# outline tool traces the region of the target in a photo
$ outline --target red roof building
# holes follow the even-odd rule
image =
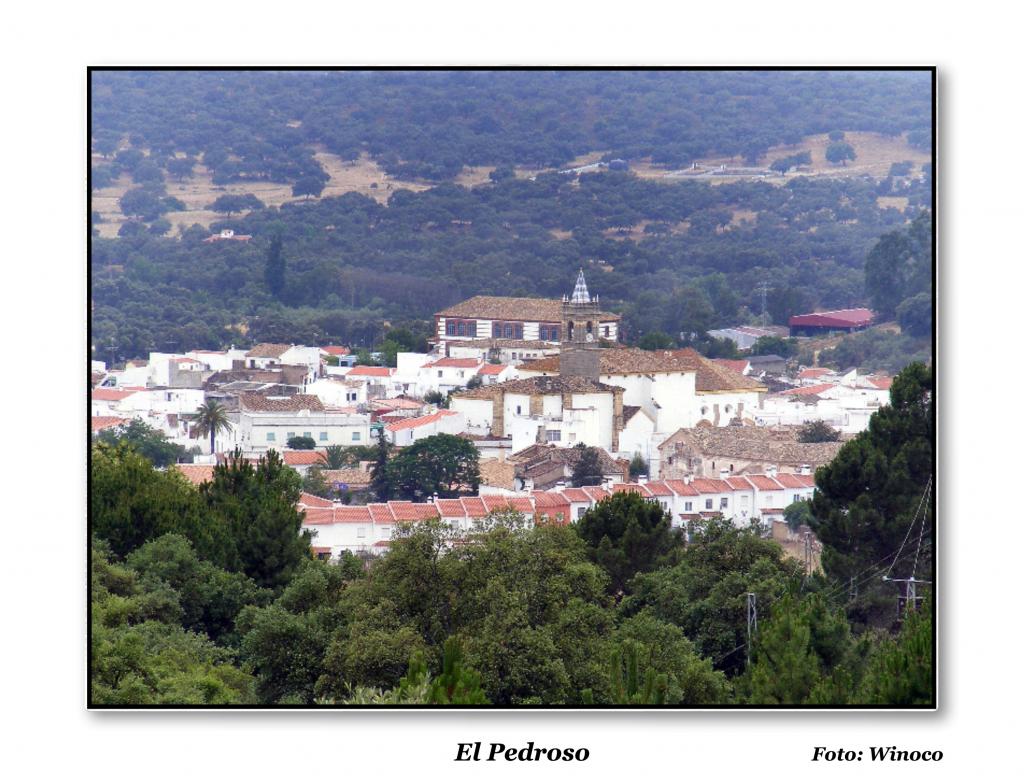
[[[810,336],[838,332],[848,332],[867,328],[872,322],[874,317],[871,310],[864,308],[854,308],[856,309],[839,310],[791,316],[789,320],[790,336]]]
[[[346,373],[344,377],[389,377],[393,374],[393,370],[387,367],[371,366],[355,366]]]

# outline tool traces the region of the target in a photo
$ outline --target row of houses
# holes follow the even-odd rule
[[[603,486],[563,487],[521,495],[486,494],[456,498],[434,498],[425,503],[393,501],[355,506],[343,504],[303,493],[298,505],[303,514],[303,527],[311,532],[316,553],[322,557],[337,559],[345,551],[360,554],[379,554],[386,550],[398,526],[435,519],[462,531],[471,530],[497,511],[512,510],[523,515],[530,525],[542,522],[565,524],[576,522],[592,507],[618,493],[629,492],[659,504],[671,518],[673,528],[687,529],[702,519],[720,515],[743,527],[759,520],[766,525],[781,520],[785,507],[792,503],[808,499],[813,495],[814,485],[811,475],[774,474],[739,477],[670,479],[640,483],[619,483]]]

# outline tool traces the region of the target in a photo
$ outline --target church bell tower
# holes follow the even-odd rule
[[[567,377],[572,376],[585,377],[598,382],[600,376],[600,347],[599,343],[600,319],[598,300],[596,296],[592,300],[589,294],[583,272],[581,268],[571,297],[563,296],[561,329],[560,362],[560,374]]]

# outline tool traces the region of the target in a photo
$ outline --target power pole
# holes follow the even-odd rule
[[[811,535],[809,531],[804,534],[804,552],[805,576],[809,577],[812,573],[813,559],[811,539]]]
[[[761,328],[766,328],[767,324],[767,311],[766,307],[767,303],[766,301],[769,288],[766,282],[762,282],[759,287],[759,289],[761,296]]]
[[[747,636],[746,661],[749,666],[751,660],[751,653],[752,639],[757,631],[757,614],[756,593],[752,592],[746,592]]]
[[[922,596],[917,595],[916,587],[920,584],[925,585],[932,584],[924,580],[917,579],[912,575],[912,577],[901,579],[890,578],[883,575],[883,581],[888,582],[892,582],[902,586],[902,592],[897,594],[897,620],[903,620],[908,609],[912,611],[917,609],[919,602],[923,600]]]

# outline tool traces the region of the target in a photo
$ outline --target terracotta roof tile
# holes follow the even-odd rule
[[[244,393],[239,396],[241,409],[248,412],[287,413],[296,413],[303,410],[307,410],[311,412],[325,412],[325,407],[317,396],[306,394],[300,394],[284,397],[272,397],[259,395],[252,393]]]
[[[246,357],[263,358],[278,358],[293,346],[285,344],[261,343],[254,347],[246,353]]]
[[[440,515],[437,507],[434,503],[417,503],[413,505],[417,515],[417,518],[423,520],[436,518]]]
[[[712,359],[713,363],[742,375],[749,365],[748,360],[722,359]]]
[[[506,497],[499,495],[484,495],[480,497],[488,513],[498,510],[508,508],[508,501]]]
[[[784,490],[783,486],[770,477],[763,475],[752,474],[745,477],[759,490],[771,491]]]
[[[533,502],[527,497],[509,497],[508,502],[510,507],[524,514],[532,514],[534,510]]]
[[[617,483],[612,486],[612,494],[625,493],[635,493],[647,498],[651,495],[647,490],[645,486],[635,483]]]
[[[480,366],[481,361],[471,358],[457,358],[445,357],[433,362],[425,364],[423,368],[459,368],[472,369]]]
[[[214,465],[208,464],[174,464],[174,468],[182,474],[194,485],[198,485],[209,481],[213,478]]]
[[[802,489],[806,487],[802,481],[796,475],[788,473],[780,473],[774,476],[775,481],[787,488],[795,488]]]
[[[414,521],[420,518],[414,504],[409,501],[390,501],[387,502],[394,517],[395,521]]]
[[[344,523],[371,523],[371,518],[370,511],[367,506],[359,506],[337,505],[334,510],[333,522]]]
[[[481,375],[495,376],[500,374],[510,367],[509,365],[503,364],[496,364],[484,363],[477,372]]]
[[[531,395],[546,395],[572,393],[621,393],[625,390],[618,386],[608,385],[582,377],[565,377],[558,375],[552,375],[513,380],[483,386],[456,394],[453,399],[489,399],[508,393]]]
[[[371,517],[375,523],[387,523],[394,522],[394,517],[388,503],[372,503],[367,505]]]
[[[665,481],[667,486],[678,496],[689,496],[691,497],[700,495],[697,490],[683,480],[675,479],[670,479]]]
[[[322,469],[321,473],[328,482],[335,483],[340,483],[348,485],[368,485],[372,477],[372,472],[366,469],[355,467],[349,467],[338,469]]]
[[[317,507],[313,508],[308,508],[303,511],[302,526],[313,525],[319,525],[330,524],[337,522],[335,516],[335,510],[332,508],[326,508]]]
[[[322,463],[323,459],[319,451],[313,450],[290,450],[284,450],[281,454],[285,464],[289,466],[307,466]]]
[[[388,367],[372,366],[355,366],[344,375],[347,377],[388,377],[392,375],[394,370]]]
[[[752,484],[744,477],[731,477],[727,479],[728,484],[735,490],[752,490],[753,488]]]
[[[653,496],[672,496],[673,492],[664,481],[649,481],[646,486],[649,493]]]
[[[118,401],[137,392],[144,390],[140,388],[127,388],[123,389],[100,387],[91,389],[91,399],[101,401]]]
[[[436,412],[421,416],[412,418],[405,418],[386,425],[386,431],[393,432],[426,426],[436,423],[445,418],[455,416],[459,414],[458,412],[441,409]]]
[[[592,500],[584,488],[565,488],[563,491],[563,495],[572,502],[581,502],[590,503]]]
[[[788,396],[818,395],[837,387],[832,383],[822,383],[813,385],[801,386],[783,391],[779,395]]]
[[[697,478],[695,477],[691,484],[701,495],[713,493],[729,493],[733,490],[727,483],[720,479],[706,478]]]
[[[678,430],[659,446],[663,461],[678,451],[692,450],[698,457],[711,457],[716,456],[758,463],[794,466],[806,465],[821,466],[831,461],[842,446],[843,442],[802,443],[798,439],[799,428],[794,426],[752,427],[744,426],[740,427],[727,426],[723,427],[700,427]]]
[[[301,492],[298,504],[310,507],[328,507],[333,508],[334,504],[331,500],[320,497],[306,492]]]
[[[98,433],[106,429],[111,428],[130,423],[130,419],[110,416],[93,416],[90,419],[92,433]]]
[[[699,392],[744,391],[766,391],[765,385],[705,358],[692,348],[649,351],[637,348],[605,348],[600,351],[601,375],[695,372],[695,390]],[[518,369],[522,374],[537,373],[558,374],[560,369],[560,356],[554,356],[522,364]]]
[[[459,499],[452,499],[441,498],[434,500],[441,517],[449,518],[456,517],[461,518],[466,516],[464,507]]]
[[[479,497],[463,497],[459,499],[467,516],[473,518],[478,518],[485,517],[489,512],[484,503]]]
[[[454,317],[477,318],[491,320],[559,323],[562,319],[562,300],[518,297],[475,296],[441,311],[438,315],[444,317]],[[613,313],[600,312],[601,321],[617,321],[621,317]]]
[[[498,487],[507,490],[513,490],[515,486],[515,464],[505,461],[500,461],[495,458],[486,457],[480,459],[479,464],[481,483],[494,487]]]

